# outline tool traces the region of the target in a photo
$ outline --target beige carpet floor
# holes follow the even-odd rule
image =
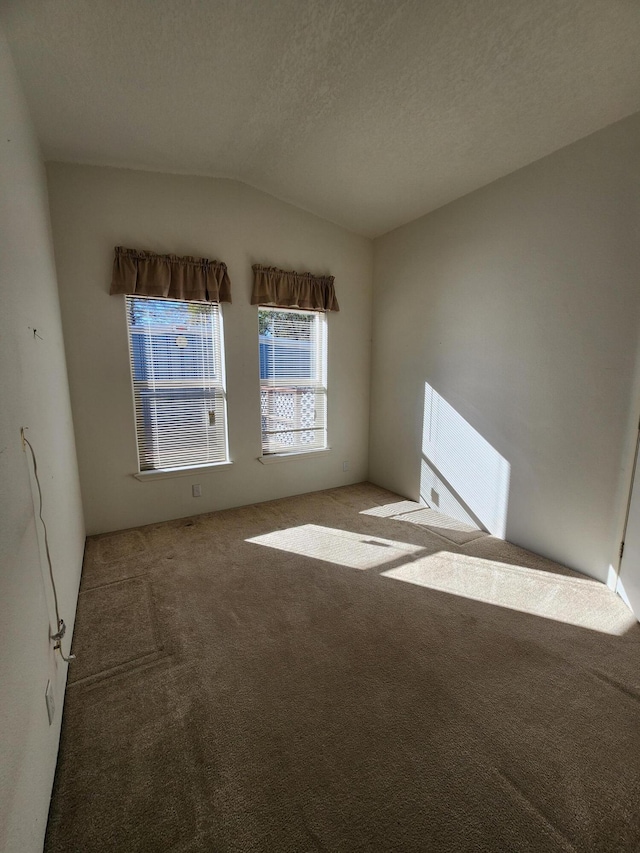
[[[46,843],[48,853],[114,851],[310,853],[565,851],[640,851],[640,629],[619,599],[599,583],[366,483],[92,538],[87,543],[61,743]]]

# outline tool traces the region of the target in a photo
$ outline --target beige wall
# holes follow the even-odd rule
[[[356,482],[367,476],[372,258],[372,242],[246,186],[233,181],[51,163],[47,166],[63,321],[87,532],[107,531]],[[223,307],[227,373],[229,432],[232,466],[192,476],[141,482],[131,475],[138,471],[123,297],[108,296],[114,245],[216,258],[228,263],[234,303]],[[251,266],[255,262],[334,275],[341,312],[328,315],[329,442],[333,452],[314,459],[264,465],[257,461],[260,451],[257,308],[249,304],[252,277]],[[203,497],[193,499],[190,486],[200,482]],[[343,472],[343,461],[349,461],[349,471]]]
[[[0,32],[0,251],[0,384],[0,624],[3,638],[0,656],[0,849],[8,853],[35,853],[42,848],[57,752],[67,666],[55,655],[48,635],[55,621],[39,522],[35,519],[29,457],[22,450],[20,430],[24,425],[37,454],[54,571],[57,579],[61,613],[72,630],[84,543],[84,534],[52,247],[50,236],[45,175],[36,141],[4,37]],[[52,727],[48,723],[45,702],[46,681],[52,680],[57,708]],[[69,648],[70,632],[64,648]]]
[[[640,399],[635,373],[640,313],[640,115],[635,116],[589,137],[375,241],[374,305],[370,476],[373,481],[411,497],[434,498],[451,513],[478,518],[497,533],[502,520],[507,538],[604,580],[616,557]]]

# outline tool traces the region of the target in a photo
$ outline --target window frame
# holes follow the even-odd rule
[[[264,464],[280,461],[311,458],[319,454],[325,454],[331,450],[328,439],[328,330],[327,313],[319,310],[261,305],[258,308],[258,368],[260,395],[260,438],[261,454],[259,460]],[[321,430],[322,444],[318,446],[297,445],[290,449],[282,447],[269,450],[265,446],[265,438],[263,406],[263,394],[265,390],[276,390],[278,386],[275,379],[263,379],[261,374],[262,370],[260,347],[262,335],[260,333],[260,312],[312,315],[318,325],[316,362],[318,375],[314,378],[306,377],[296,380],[288,379],[282,388],[316,388],[322,394],[324,415],[323,422],[320,427],[310,427],[309,431]],[[276,431],[282,433],[304,431],[304,427],[298,427],[289,431],[285,429]]]
[[[228,414],[225,352],[224,319],[221,303],[174,299],[131,294],[125,296],[124,304],[128,349],[128,365],[132,398],[137,465],[138,470],[132,476],[140,480],[168,478],[187,475],[203,471],[230,466]],[[143,455],[140,444],[140,430],[155,429],[148,421],[139,424],[138,412],[143,410],[141,398],[137,393],[136,386],[142,380],[136,380],[134,373],[136,362],[134,362],[132,325],[130,321],[130,304],[136,301],[158,301],[175,303],[186,306],[192,304],[215,313],[215,320],[210,316],[212,320],[213,335],[219,336],[219,341],[212,340],[214,351],[213,358],[219,357],[220,382],[211,382],[211,377],[203,377],[200,381],[193,379],[189,382],[185,378],[185,385],[175,387],[186,392],[190,389],[206,394],[209,389],[215,394],[220,393],[222,414],[222,438],[218,443],[222,449],[223,458],[210,461],[197,460],[192,463],[151,467],[143,467]],[[166,388],[163,396],[170,397]]]

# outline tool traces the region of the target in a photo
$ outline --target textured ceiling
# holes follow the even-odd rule
[[[102,0],[3,0],[1,16],[47,159],[213,175],[238,179],[363,234],[379,235],[640,109],[640,2],[636,0]]]

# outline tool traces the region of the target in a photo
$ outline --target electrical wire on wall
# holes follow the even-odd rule
[[[21,436],[23,444],[23,448],[28,446],[32,459],[34,476],[37,486],[39,501],[39,516],[44,532],[44,541],[50,579],[54,602],[57,628],[56,632],[51,634],[51,639],[54,643],[54,650],[59,651],[61,657],[67,664],[75,659],[75,655],[65,656],[62,647],[62,640],[66,632],[66,625],[63,619],[60,617],[58,599],[49,546],[47,527],[43,517],[43,498],[42,491],[39,479],[36,455],[32,445],[26,437],[25,432],[26,426],[21,429]]]

